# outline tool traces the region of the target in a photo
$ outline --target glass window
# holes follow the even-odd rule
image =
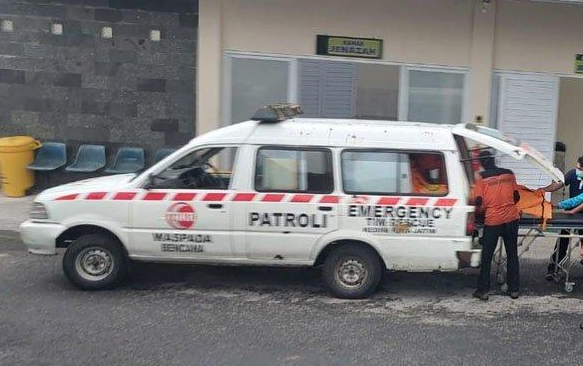
[[[400,66],[379,65],[362,63],[356,65],[356,118],[371,119],[398,120],[399,87],[400,71]]]
[[[330,150],[312,149],[274,148],[260,148],[257,155],[255,186],[257,191],[273,191],[323,193],[330,193],[333,189],[332,157]]]
[[[462,112],[465,75],[460,73],[409,70],[408,120],[418,122],[443,123],[460,123],[462,120]]]
[[[398,152],[377,150],[373,151],[357,150],[347,150],[342,153],[342,172],[344,191],[351,194],[381,194],[432,195],[446,195],[448,191],[446,172],[443,155],[439,153],[419,152]]]
[[[230,183],[233,173],[233,168],[236,151],[236,147],[214,147],[196,150],[175,162],[169,167],[157,175],[152,178],[152,183],[155,188],[178,189],[210,189],[225,190],[229,188]]]
[[[243,121],[249,120],[256,110],[267,104],[284,102],[288,101],[288,87],[289,61],[261,59],[243,58],[231,57],[231,119],[230,123],[237,123]]]

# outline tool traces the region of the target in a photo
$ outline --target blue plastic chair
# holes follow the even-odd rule
[[[155,163],[157,163],[165,158],[177,150],[178,149],[170,148],[163,148],[158,150],[157,150],[155,154],[155,160],[154,158]]]
[[[106,165],[106,160],[105,147],[101,145],[81,145],[77,153],[74,163],[66,167],[66,171],[71,172],[78,172],[89,173],[94,172],[102,168]]]
[[[67,161],[66,145],[62,143],[50,142],[44,142],[39,150],[36,155],[34,162],[28,165],[28,169],[38,171],[52,171],[57,169],[65,165]]]
[[[127,147],[123,147],[118,150],[115,159],[112,165],[105,170],[105,173],[111,174],[115,174],[134,173],[144,169],[145,165],[145,154],[142,148]]]

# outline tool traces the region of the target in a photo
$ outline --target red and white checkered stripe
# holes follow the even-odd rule
[[[303,203],[336,204],[343,202],[353,204],[370,204],[388,206],[395,206],[399,205],[412,206],[450,207],[456,205],[459,200],[452,198],[416,197],[381,196],[351,196],[304,194],[274,193],[258,193],[250,192],[246,193],[232,192],[169,192],[159,191],[151,192],[123,191],[121,192],[92,192],[80,194],[70,194],[58,197],[55,201],[71,201],[75,200],[92,201],[130,201],[134,200],[149,201],[177,201],[228,202],[257,202],[280,203]]]

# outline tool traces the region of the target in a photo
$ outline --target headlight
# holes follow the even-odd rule
[[[32,208],[29,214],[30,219],[35,219],[39,220],[44,219],[48,219],[49,217],[48,213],[45,207],[42,203],[34,202],[32,206]]]

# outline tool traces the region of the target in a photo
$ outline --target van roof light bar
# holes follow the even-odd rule
[[[252,120],[268,123],[274,123],[283,121],[301,114],[304,114],[300,106],[296,104],[288,103],[279,103],[277,104],[272,104],[266,105],[261,108],[257,110],[251,119]]]

